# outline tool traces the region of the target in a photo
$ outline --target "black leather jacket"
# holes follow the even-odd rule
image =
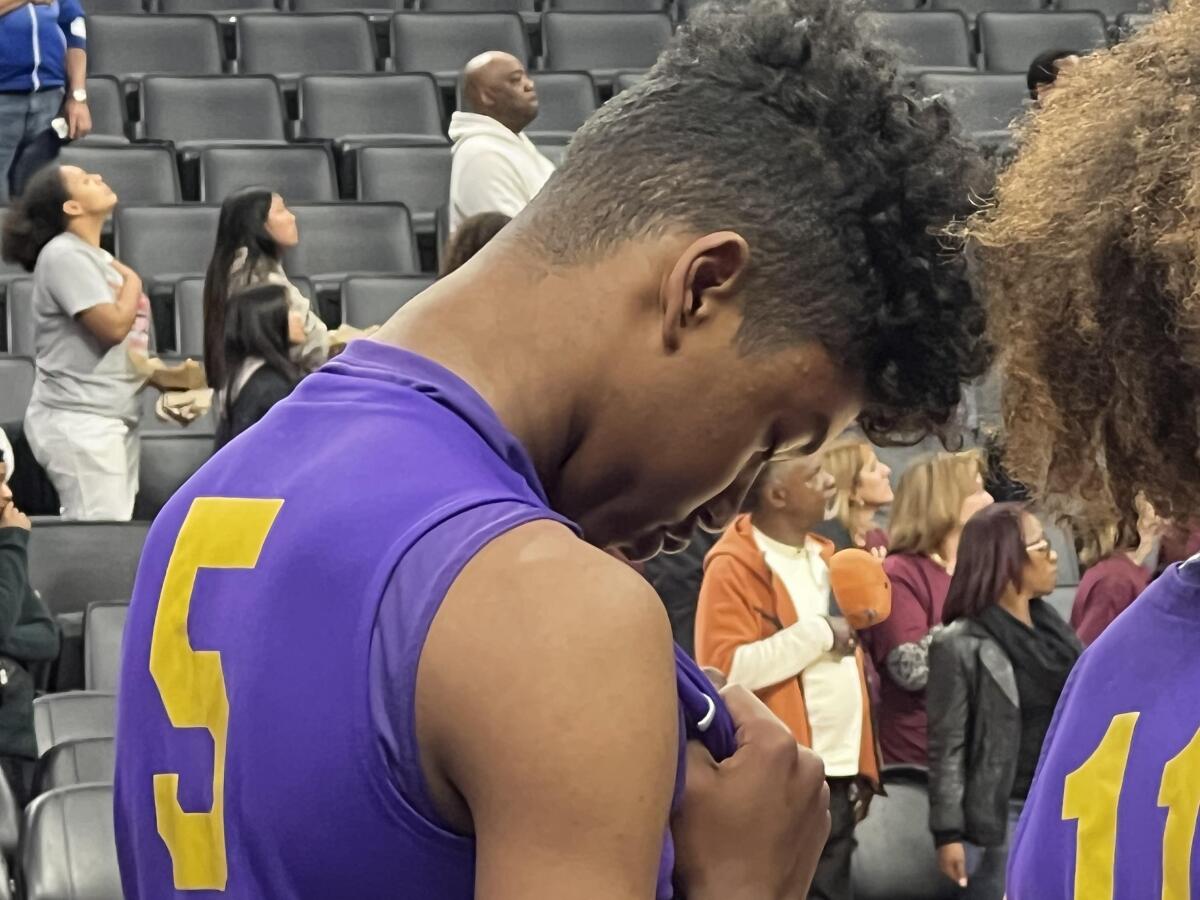
[[[1007,835],[1008,803],[1016,776],[1021,728],[1019,697],[1015,674],[1009,658],[988,632],[973,620],[960,619],[933,637],[929,653],[929,675],[927,691],[930,826],[939,844],[965,839],[980,846],[1004,845]]]

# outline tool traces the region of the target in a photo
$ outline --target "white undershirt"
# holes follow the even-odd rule
[[[821,543],[809,538],[803,548],[789,547],[753,528],[753,536],[769,567],[782,582],[794,605],[798,622],[771,637],[739,647],[734,653],[729,680],[755,691],[800,675],[812,737],[813,750],[822,758],[829,777],[851,777],[859,773],[863,709],[862,689],[856,657],[838,657],[829,652],[833,643],[832,633],[824,617],[829,612],[829,570],[821,555]]]

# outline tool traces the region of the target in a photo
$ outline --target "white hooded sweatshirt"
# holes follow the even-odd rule
[[[554,164],[541,154],[526,135],[515,133],[490,116],[455,111],[450,122],[449,135],[454,142],[450,189],[450,229],[452,234],[466,218],[485,212],[499,212],[513,217],[520,212],[540,190],[554,171]]]

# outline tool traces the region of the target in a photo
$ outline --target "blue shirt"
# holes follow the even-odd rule
[[[547,518],[575,528],[552,511],[527,453],[470,385],[424,357],[364,339],[304,381],[257,424],[230,442],[171,499],[149,530],[125,630],[118,711],[114,820],[124,896],[132,900],[167,898],[397,898],[401,900],[470,900],[474,895],[474,839],[453,833],[435,812],[421,768],[415,725],[416,670],[430,625],[459,572],[492,539],[523,524]],[[675,802],[682,793],[685,738],[701,739],[719,760],[736,750],[732,722],[696,665],[678,654],[680,753]],[[661,857],[657,895],[669,898],[673,855],[668,832]]]
[[[64,87],[67,81],[66,58],[68,48],[86,50],[86,21],[80,0],[56,0],[46,5],[28,3],[0,17],[0,92],[15,93],[30,93],[47,89]]]

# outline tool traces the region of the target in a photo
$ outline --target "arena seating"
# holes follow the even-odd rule
[[[925,12],[870,12],[863,15],[862,20],[880,42],[894,50],[903,64],[922,69],[948,69],[969,70],[974,67],[971,42],[966,19],[961,13],[952,11]]]
[[[112,783],[114,771],[115,741],[111,736],[68,741],[57,745],[39,759],[34,781],[34,796],[63,788],[92,783]]]
[[[391,147],[367,146],[359,153],[358,168],[358,198],[363,201],[401,203],[409,210],[416,232],[433,235],[436,225],[435,219],[438,208],[445,204],[449,193],[451,161],[450,148],[441,146]]]
[[[984,12],[978,18],[979,39],[984,67],[988,72],[1005,72],[1025,74],[1035,57],[1044,52],[1060,48],[1087,50],[1107,45],[1107,32],[1104,17],[1096,12],[1026,13]]]
[[[235,145],[206,147],[199,154],[199,200],[204,203],[219,204],[229,195],[242,188],[253,186],[269,188],[287,198],[290,203],[333,202],[339,199],[338,180],[331,149],[324,144],[313,143],[273,147]]]
[[[926,95],[941,97],[954,111],[964,132],[981,143],[1008,139],[1010,123],[1023,112],[1024,102],[1028,95],[1025,76],[1017,75],[930,73],[921,77],[920,84]]]
[[[125,204],[176,204],[182,201],[179,173],[176,157],[170,146],[165,144],[144,143],[124,146],[93,145],[86,142],[62,148],[59,162],[101,174]]]
[[[672,26],[669,17],[662,13],[570,13],[548,12],[542,18],[542,35],[545,54],[545,68],[549,70],[587,70],[600,83],[610,84],[619,71],[647,69],[651,66],[671,36]]]
[[[322,14],[310,15],[264,14],[243,16],[237,22],[238,63],[239,72],[247,74],[271,74],[285,78],[295,78],[302,74],[376,71],[377,65],[374,35],[369,22],[364,16],[353,14]]]
[[[119,82],[113,76],[88,76],[86,84],[93,124],[93,131],[79,143],[88,144],[128,144],[127,104]]]
[[[362,328],[383,323],[402,306],[433,283],[431,279],[422,277],[402,278],[349,278],[343,287],[342,310],[343,321],[353,326]]]
[[[575,132],[597,108],[598,100],[596,85],[586,72],[541,72],[531,75],[537,90],[539,101],[538,116],[526,132],[533,141],[559,141],[565,144]]]
[[[150,74],[219,74],[225,69],[221,35],[216,19],[201,15],[166,16],[128,15],[113,16],[93,15],[88,18],[88,59],[89,73],[95,75],[114,75],[127,80]]]
[[[0,423],[17,422],[22,420],[32,392],[34,376],[34,367],[31,359],[21,357],[0,357],[0,384],[4,385],[4,390],[0,392]]]
[[[111,693],[90,691],[71,691],[38,697],[34,702],[34,725],[39,756],[43,755],[54,747],[69,741],[103,737],[113,737],[115,728],[115,695]]]
[[[98,602],[88,605],[84,619],[85,665],[85,686],[87,690],[115,693],[119,682],[120,653],[124,626],[129,605],[124,602]]]
[[[116,857],[112,807],[112,785],[88,784],[62,788],[42,795],[33,801],[26,811],[25,830],[21,856],[26,900],[111,900],[122,896]]]
[[[118,523],[62,521],[54,518],[39,518],[35,522],[28,548],[29,581],[40,594],[52,614],[83,613],[91,602],[129,599],[148,525],[144,522]]]
[[[134,509],[134,519],[151,522],[170,498],[212,454],[213,438],[209,433],[187,431],[180,433],[150,433],[141,435],[141,454],[138,491]]]
[[[35,321],[32,296],[32,279],[25,278],[11,282],[7,289],[6,297],[8,349],[11,353],[21,356],[33,357],[35,350]],[[6,416],[0,407],[0,422],[18,420],[24,416]],[[9,383],[5,375],[2,362],[0,362],[0,378],[7,387]]]
[[[173,78],[153,77],[143,80],[139,94],[141,115],[137,131],[140,138],[169,141],[181,148],[224,141],[242,142],[259,141],[282,143],[286,139],[284,106],[277,81],[272,76],[209,77],[190,76]]]
[[[529,60],[531,55],[528,37],[523,20],[515,13],[414,13],[397,14],[392,20],[391,39],[392,68],[399,72],[428,72],[433,74],[443,86],[450,87],[456,82],[463,67],[472,57],[490,50],[505,51],[523,60]]]

